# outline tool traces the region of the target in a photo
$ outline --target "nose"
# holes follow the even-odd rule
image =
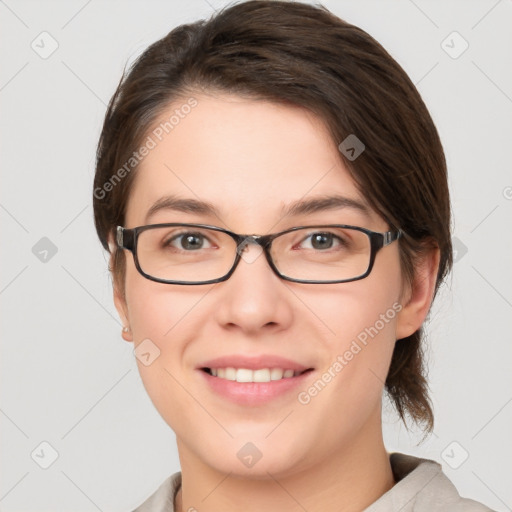
[[[257,332],[263,329],[276,331],[287,328],[291,324],[293,316],[290,293],[283,282],[274,272],[270,266],[261,247],[254,240],[246,239],[244,245],[240,247],[241,258],[235,270],[228,280],[218,284],[217,289],[219,294],[216,312],[216,320],[223,326],[232,330],[239,329],[247,334]]]

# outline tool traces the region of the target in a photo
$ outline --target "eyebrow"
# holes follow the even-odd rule
[[[171,210],[180,212],[220,217],[218,209],[211,203],[190,198],[178,198],[180,197],[169,195],[171,196],[166,196],[159,199],[151,206],[146,215],[146,221],[156,213],[162,210]]]
[[[281,210],[281,214],[284,216],[294,216],[338,209],[349,208],[361,212],[370,218],[370,209],[368,205],[361,201],[339,195],[332,195],[330,196],[318,197],[310,199],[297,201],[285,206]]]
[[[339,209],[349,208],[360,212],[369,217],[371,216],[370,209],[367,204],[359,200],[338,195],[330,195],[301,200],[282,206],[279,214],[283,217],[291,217],[308,214]],[[170,210],[179,212],[210,216],[214,216],[220,218],[221,214],[216,206],[209,202],[190,198],[182,198],[170,195],[159,199],[151,206],[146,215],[146,222],[157,212],[163,210]]]

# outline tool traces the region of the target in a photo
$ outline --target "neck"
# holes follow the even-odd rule
[[[271,475],[268,471],[265,477],[254,479],[219,472],[201,461],[178,440],[182,477],[182,485],[176,499],[175,512],[184,512],[189,510],[235,512],[242,508],[248,512],[254,512],[262,510],[288,512],[303,510],[310,512],[330,511],[355,512],[365,509],[391,488],[395,483],[388,455],[383,444],[382,433],[379,427],[379,436],[373,436],[373,442],[363,435],[349,443],[350,447],[344,446],[319,462],[293,474]]]

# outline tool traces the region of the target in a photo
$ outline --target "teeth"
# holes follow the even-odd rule
[[[284,374],[283,370],[279,368],[272,368],[270,372],[270,379],[273,380],[279,380],[283,378],[283,374]]]
[[[256,371],[253,371],[249,369],[240,369],[236,370],[236,381],[239,382],[252,382],[257,381],[256,379]],[[270,380],[268,375],[268,379],[266,381]]]
[[[256,382],[262,382],[262,383],[279,380],[286,378],[290,378],[301,374],[301,371],[295,371],[291,369],[273,368],[272,369],[266,368],[254,370],[242,368],[236,369],[232,367],[228,367],[226,368],[214,368],[210,369],[211,374],[219,378],[243,383]]]
[[[229,380],[235,381],[237,377],[237,373],[235,369],[230,367],[229,367],[225,369],[225,377],[228,381]]]

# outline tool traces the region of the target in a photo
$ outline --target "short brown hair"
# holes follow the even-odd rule
[[[340,152],[340,156],[366,199],[393,229],[401,228],[407,235],[399,240],[402,272],[410,283],[414,275],[415,261],[429,247],[440,247],[440,261],[435,292],[452,265],[450,206],[445,156],[436,128],[422,99],[406,73],[379,43],[363,30],[335,16],[322,6],[275,0],[251,0],[226,7],[207,20],[179,26],[146,49],[123,75],[108,107],[98,145],[93,199],[96,230],[102,244],[108,251],[108,239],[118,225],[123,225],[126,207],[136,167],[106,192],[104,187],[144,139],[155,122],[172,102],[196,91],[219,91],[303,107],[321,117],[337,145],[352,133],[363,142],[366,150],[355,160],[351,161]],[[433,415],[425,373],[422,338],[421,328],[409,337],[396,342],[385,387],[405,425],[407,414],[427,432],[433,430]],[[124,290],[125,252],[113,247],[112,262],[115,284]]]

